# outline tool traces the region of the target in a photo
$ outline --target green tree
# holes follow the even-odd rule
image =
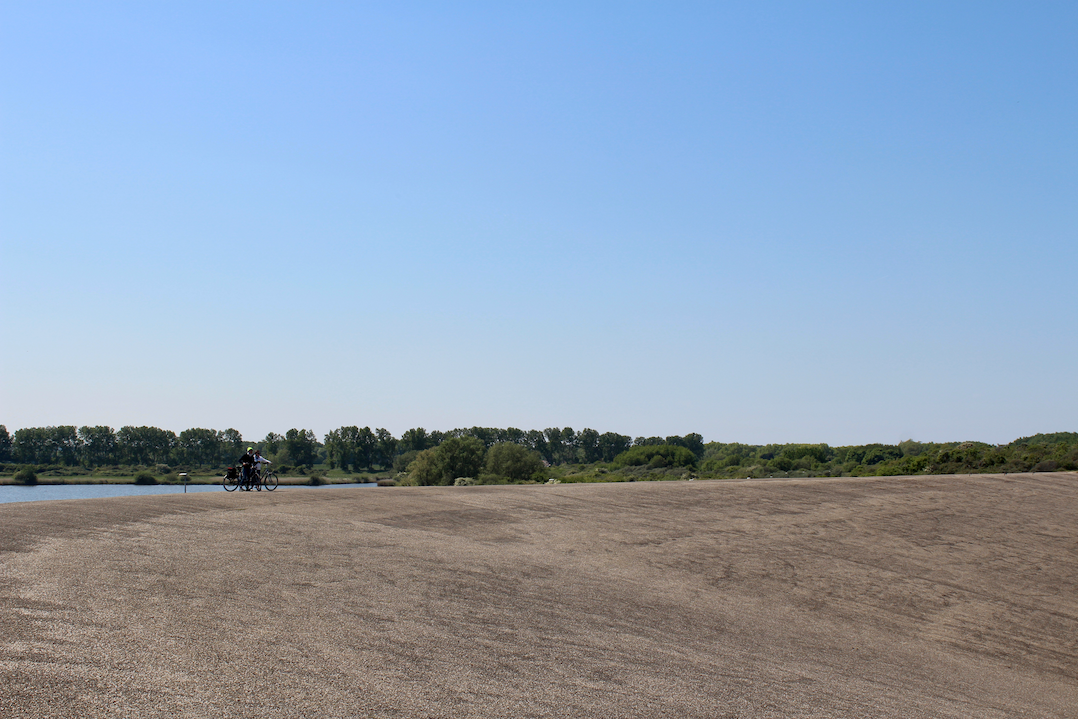
[[[245,445],[241,433],[232,427],[223,431],[218,434],[220,453],[214,464],[218,466],[229,466],[239,457],[245,452]]]
[[[117,452],[117,439],[114,430],[107,426],[85,426],[78,429],[78,436],[81,446],[81,457],[83,465],[89,468],[99,467],[115,463]]]
[[[555,427],[544,430],[548,454],[544,457],[548,462],[561,464],[576,461],[577,438],[574,430],[570,427],[559,429]]]
[[[409,472],[420,485],[451,485],[457,477],[477,478],[483,467],[486,450],[481,440],[472,436],[448,438],[435,448],[421,451],[409,467]]]
[[[579,461],[589,464],[595,462],[602,460],[602,452],[600,444],[600,435],[595,429],[585,428],[576,435],[576,441],[578,457]]]
[[[355,426],[344,426],[328,433],[325,437],[325,446],[327,454],[327,460],[331,467],[339,467],[346,471],[356,464],[357,444],[359,428]]]
[[[534,479],[543,472],[543,465],[541,457],[535,452],[515,443],[509,442],[502,442],[494,445],[487,451],[485,465],[486,472],[491,475],[513,481],[524,481]]]
[[[553,459],[544,432],[532,429],[526,432],[522,445],[536,451],[547,463],[553,463]]]
[[[48,443],[47,439],[46,428],[22,428],[15,431],[13,442],[13,451],[14,457],[17,461],[26,465],[32,465],[49,464],[50,458],[47,448]]]
[[[544,458],[548,463],[553,465],[559,461],[561,454],[562,448],[561,429],[556,427],[543,429],[543,449],[541,453]]]
[[[696,456],[686,447],[664,444],[662,445],[643,445],[635,446],[617,456],[613,463],[619,467],[648,465],[657,466],[669,466],[691,468],[696,466]],[[662,463],[654,462],[656,458],[662,459]]]
[[[144,426],[140,427],[124,426],[117,433],[117,448],[124,463],[139,465],[162,464],[167,462],[177,439],[175,432]]]
[[[450,438],[438,446],[439,460],[443,470],[443,476],[448,484],[458,477],[477,477],[484,463],[486,449],[482,441],[473,437],[462,437],[460,438]]]
[[[310,469],[314,465],[317,458],[318,442],[312,430],[292,428],[286,432],[283,443],[283,447],[287,454],[289,460],[292,464],[304,466]]]
[[[419,452],[432,447],[436,444],[424,428],[419,427],[405,431],[402,436],[399,443],[398,449],[401,454],[412,451]]]
[[[9,462],[12,458],[12,438],[5,425],[0,425],[0,462]]]
[[[275,456],[281,448],[284,438],[282,435],[273,432],[269,432],[264,439],[262,450],[269,455]]]
[[[197,428],[191,428],[180,433],[176,443],[176,452],[181,464],[196,465],[200,467],[210,464],[216,464],[222,453],[222,441],[217,431],[213,429]]]
[[[467,429],[454,429],[449,434],[454,437],[461,437],[470,436],[481,440],[488,449],[495,444],[499,442],[506,441],[506,431],[501,429],[474,426]]]
[[[607,462],[613,461],[616,456],[621,453],[628,450],[632,444],[632,438],[615,433],[607,432],[599,436],[599,446],[602,461]]]
[[[695,456],[699,459],[703,458],[705,450],[703,438],[699,433],[690,433],[680,438],[680,441],[677,443],[693,452]]]
[[[416,452],[414,458],[407,466],[408,473],[417,484],[425,486],[444,484],[436,447]],[[413,450],[405,454],[412,454]]]
[[[398,441],[386,428],[379,428],[375,430],[376,446],[376,462],[385,469],[390,468],[396,455]]]
[[[74,466],[78,464],[80,459],[80,444],[78,438],[76,426],[59,426],[52,429],[50,437],[55,454],[61,463],[67,466]]]
[[[373,470],[373,464],[376,454],[377,439],[374,433],[368,425],[359,429],[356,436],[355,447],[356,464],[364,467],[369,471]]]
[[[79,444],[77,431],[74,426],[52,426],[48,427],[20,429],[16,431],[13,442],[13,448],[16,459],[22,463],[39,465],[58,464],[73,466],[79,462]]]

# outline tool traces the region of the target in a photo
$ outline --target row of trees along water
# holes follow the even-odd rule
[[[471,437],[482,442],[485,450],[499,443],[512,443],[534,452],[548,464],[608,462],[633,446],[674,444],[688,448],[695,456],[703,457],[704,440],[698,433],[679,437],[631,437],[610,432],[602,433],[592,429],[550,428],[541,431],[476,427],[432,432],[420,427],[407,430],[399,439],[385,428],[346,426],[330,431],[320,442],[312,430],[292,428],[283,435],[271,432],[261,440],[245,440],[239,431],[192,428],[179,433],[158,428],[126,426],[116,430],[106,426],[57,426],[17,429],[13,435],[0,424],[0,462],[46,466],[96,468],[123,465],[148,465],[163,464],[201,468],[219,468],[235,464],[248,446],[255,446],[279,465],[310,468],[318,464],[350,471],[370,471],[405,466],[420,452],[434,448],[451,438]]]
[[[245,440],[237,430],[189,429],[178,434],[155,427],[43,427],[19,429],[12,435],[0,424],[0,464],[24,465],[82,470],[126,466],[163,466],[210,470],[236,464],[247,446],[256,446],[283,471],[321,468],[357,472],[389,471],[408,474],[416,484],[443,484],[464,477],[498,476],[519,481],[540,478],[551,467],[562,468],[557,474],[566,481],[605,481],[621,479],[679,477],[853,476],[1078,470],[1078,433],[1037,434],[1001,446],[977,442],[875,444],[838,447],[823,444],[776,444],[704,443],[701,435],[635,438],[611,432],[601,433],[592,429],[553,428],[531,430],[472,427],[443,432],[414,427],[398,438],[384,428],[344,426],[327,433],[320,442],[312,430],[292,428],[284,434],[270,433],[259,441]]]

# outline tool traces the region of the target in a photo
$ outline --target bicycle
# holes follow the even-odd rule
[[[225,475],[222,479],[222,484],[225,490],[231,492],[240,489],[247,491],[256,490],[260,491],[264,488],[268,491],[273,491],[279,486],[279,476],[274,472],[270,471],[263,474],[256,468],[251,468],[247,481],[243,479],[240,472],[235,467],[229,467]]]
[[[278,475],[272,471],[262,472],[257,468],[252,471],[252,484],[260,490],[264,488],[268,491],[273,491],[278,487],[279,483]]]
[[[222,478],[222,484],[225,490],[229,492],[237,490],[240,486],[242,482],[238,470],[234,467],[228,467],[226,473],[225,477]]]

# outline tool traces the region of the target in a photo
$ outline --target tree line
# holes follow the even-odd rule
[[[245,440],[237,429],[191,428],[178,433],[156,427],[128,426],[115,430],[107,426],[57,426],[22,428],[10,434],[5,425],[0,425],[0,462],[44,466],[83,467],[89,469],[122,465],[135,466],[169,465],[197,468],[219,468],[235,464],[248,446],[255,446],[279,465],[311,468],[319,464],[348,471],[405,469],[420,452],[433,449],[450,439],[471,438],[483,444],[484,452],[497,444],[513,444],[530,450],[548,464],[609,462],[633,446],[675,445],[684,447],[701,458],[705,449],[702,436],[694,433],[679,437],[632,437],[611,432],[601,433],[591,428],[577,431],[570,427],[532,430],[474,427],[432,432],[420,427],[407,430],[398,438],[384,428],[344,426],[327,433],[320,442],[313,430],[292,428],[282,435],[271,431],[263,440]]]
[[[93,469],[126,466],[216,469],[236,464],[248,445],[257,447],[282,470],[321,467],[349,472],[382,471],[407,472],[417,484],[447,484],[462,478],[520,481],[540,477],[543,467],[578,465],[592,468],[593,479],[635,478],[645,472],[692,473],[700,477],[827,476],[897,475],[1078,470],[1078,433],[1037,434],[1001,446],[977,442],[923,443],[910,440],[895,445],[877,444],[835,447],[824,444],[778,444],[704,443],[701,435],[637,437],[588,429],[557,428],[535,429],[469,427],[442,432],[413,427],[397,437],[384,428],[341,426],[319,439],[312,430],[293,428],[283,434],[269,433],[260,441],[245,440],[239,431],[192,428],[179,433],[154,427],[56,426],[18,429],[13,435],[0,424],[0,463]]]

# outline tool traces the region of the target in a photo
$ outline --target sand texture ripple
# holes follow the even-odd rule
[[[0,505],[0,718],[151,717],[417,717],[745,717],[1078,717],[1078,476],[1063,474],[441,488],[319,489],[285,488],[272,493],[198,494]]]

